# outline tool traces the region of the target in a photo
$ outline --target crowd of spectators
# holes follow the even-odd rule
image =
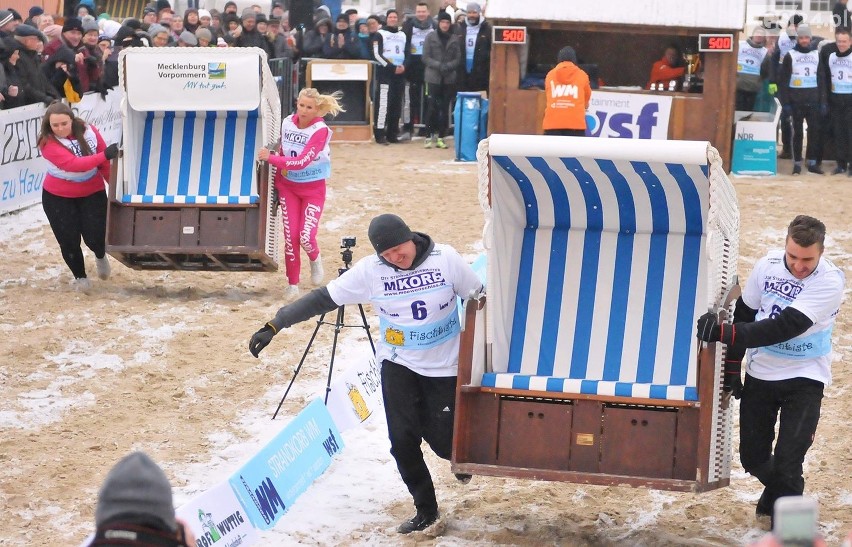
[[[0,9],[0,110],[41,102],[47,104],[57,99],[66,99],[71,103],[77,102],[87,92],[105,92],[118,84],[118,55],[121,49],[132,47],[260,47],[271,58],[315,58],[376,60],[371,38],[386,25],[386,13],[364,16],[352,8],[332,19],[330,8],[314,0],[307,1],[308,12],[290,13],[282,1],[274,1],[268,14],[257,4],[239,12],[236,3],[228,1],[222,11],[188,8],[181,14],[175,11],[168,0],[156,0],[148,4],[139,16],[118,21],[107,13],[96,13],[94,0],[80,0],[70,17],[47,13],[39,6],[32,6],[25,20],[15,9]],[[445,0],[441,13],[457,14],[451,32],[463,44],[465,10],[454,10],[455,0]],[[415,18],[413,13],[399,17],[399,27],[410,32]],[[437,28],[437,14],[430,14],[430,28]]]

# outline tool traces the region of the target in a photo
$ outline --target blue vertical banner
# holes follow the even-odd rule
[[[253,525],[258,529],[267,530],[272,528],[295,501],[330,464],[333,456],[342,450],[343,444],[341,436],[322,400],[317,399],[296,416],[281,432],[229,479],[230,484],[240,501]]]

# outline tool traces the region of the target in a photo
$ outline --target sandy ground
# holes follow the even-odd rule
[[[270,402],[260,398],[271,386],[286,385],[314,324],[292,328],[287,341],[278,339],[257,361],[247,351],[247,339],[282,304],[284,274],[136,272],[113,262],[113,277],[104,283],[95,279],[92,295],[81,295],[70,290],[68,273],[47,225],[0,239],[0,266],[0,385],[0,504],[2,545],[71,545],[79,543],[91,529],[98,485],[114,462],[131,449],[145,449],[168,470],[208,461],[220,448],[209,440],[216,431],[244,439],[237,418]],[[445,467],[435,476],[444,518],[435,534],[404,538],[405,544],[602,545],[725,545],[746,543],[762,534],[753,519],[753,505],[760,492],[758,482],[742,472],[736,455],[732,487],[700,495],[477,477],[467,486],[458,485]],[[452,163],[452,151],[424,150],[418,142],[390,146],[334,144],[334,174],[319,237],[327,273],[340,266],[338,247],[341,236],[357,235],[356,259],[370,251],[365,228],[372,215],[392,211],[407,219],[411,225],[473,257],[481,248],[482,218],[477,199],[475,165]],[[796,213],[809,213],[824,220],[830,232],[826,253],[849,274],[852,267],[852,234],[844,220],[852,209],[852,178],[811,176],[735,180],[742,215],[740,274],[744,280],[756,258],[783,241],[784,227]],[[821,501],[821,530],[833,546],[852,528],[852,453],[849,448],[851,403],[847,397],[852,329],[847,302],[835,328],[835,383],[827,391],[816,441],[806,460],[806,491]],[[363,527],[343,543],[360,544],[367,533],[374,538],[377,518],[399,521],[411,515],[408,501],[365,510]],[[296,413],[305,403],[297,398],[286,402],[284,413]],[[384,539],[390,545],[404,540],[390,531]],[[309,378],[324,375],[325,369],[303,370]],[[429,453],[432,470],[447,466]],[[318,344],[327,348],[330,336],[322,334]],[[86,260],[94,278],[94,260],[90,254]]]

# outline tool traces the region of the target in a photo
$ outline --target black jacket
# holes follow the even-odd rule
[[[474,46],[473,65],[472,70],[468,73],[466,69],[466,40],[468,23],[466,18],[457,28],[462,41],[462,64],[460,72],[462,77],[461,88],[466,91],[475,91],[488,90],[490,77],[490,60],[492,37],[492,27],[488,21],[481,20],[480,29],[476,37],[476,42]]]
[[[26,105],[42,102],[46,104],[61,97],[51,84],[40,68],[39,53],[28,49],[20,49],[20,57],[17,62],[18,74],[20,78],[22,90],[24,95],[22,103]]]
[[[326,34],[323,44],[323,57],[330,59],[358,59],[360,55],[360,48],[357,35],[347,28],[346,30],[340,30],[336,29]],[[338,38],[341,34],[344,38],[343,47],[339,47]]]

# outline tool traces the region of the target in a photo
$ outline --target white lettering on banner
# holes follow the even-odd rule
[[[587,134],[591,136],[605,138],[663,139],[667,139],[672,100],[672,96],[647,95],[596,91],[591,95],[589,108],[586,116]]]
[[[42,103],[0,111],[0,127],[2,131],[3,150],[0,159],[0,214],[18,210],[40,202],[42,185],[49,164],[42,158],[37,146],[38,135],[45,108]]]
[[[310,420],[303,429],[298,430],[274,455],[270,457],[267,463],[269,467],[273,472],[276,479],[284,473],[289,465],[302,453],[312,440],[316,439],[320,435],[319,428],[314,420]]]
[[[556,98],[569,96],[577,100],[579,92],[578,86],[570,84],[557,84],[551,80],[551,93],[552,97]]]

